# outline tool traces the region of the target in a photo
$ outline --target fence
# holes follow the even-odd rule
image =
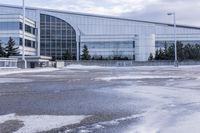
[[[17,68],[17,59],[11,58],[0,58],[0,68]]]
[[[90,65],[105,66],[114,66],[118,67],[133,66],[161,66],[170,65],[174,65],[174,61],[148,61],[144,62],[128,61],[119,61],[110,60],[106,61],[78,61],[80,62],[72,61],[67,61],[65,62],[65,66],[72,64],[86,65]],[[200,61],[186,60],[188,61],[183,61],[179,62],[179,65],[200,65]]]

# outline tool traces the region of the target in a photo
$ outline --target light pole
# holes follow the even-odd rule
[[[28,68],[27,67],[27,63],[25,57],[25,0],[23,0],[23,44],[22,48],[23,46],[22,51],[22,60],[24,64],[24,69]]]
[[[168,15],[173,15],[174,27],[174,45],[175,49],[174,47],[175,55],[174,66],[177,67],[178,67],[178,63],[177,54],[177,44],[176,31],[176,13],[175,12],[173,13],[168,13]]]

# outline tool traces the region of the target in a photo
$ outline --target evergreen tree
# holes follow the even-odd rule
[[[200,45],[196,44],[195,45],[196,52],[197,56],[196,54],[196,60],[200,60]]]
[[[168,53],[169,55],[168,50],[167,42],[165,42],[164,47],[164,60],[169,60],[169,59]]]
[[[67,51],[63,54],[63,59],[66,60],[72,60],[73,58],[71,52],[69,50],[65,50]]]
[[[193,47],[193,51],[192,49],[193,53],[193,58],[194,60],[198,60],[199,56],[199,45],[195,44]]]
[[[184,59],[190,59],[191,56],[190,51],[190,46],[191,48],[190,44],[188,44],[184,46]]]
[[[19,47],[15,47],[15,45],[16,45],[14,40],[12,40],[14,39],[10,37],[8,41],[6,48],[5,46],[6,55],[7,57],[12,56],[13,56],[19,55],[19,51],[18,53]]]
[[[163,50],[160,48],[159,51],[159,58],[160,60],[164,60],[165,59],[165,55]]]
[[[151,52],[150,55],[148,59],[150,61],[154,60],[153,59],[153,54]]]
[[[200,44],[191,45],[191,44],[184,45],[182,42],[178,41],[177,44],[177,56],[179,61],[190,59],[191,60],[200,60]],[[165,43],[164,50],[162,50],[162,48],[156,50],[155,55],[155,60],[174,60],[175,56],[175,51],[174,51],[175,49],[174,44],[173,44],[168,47],[167,47]]]
[[[0,40],[0,57],[5,57],[6,56],[5,49],[6,48],[2,47],[2,44]]]
[[[178,60],[182,61],[184,58],[184,51],[183,44],[182,43],[178,41],[177,44],[177,56]]]
[[[175,56],[174,49],[174,44],[172,44],[172,45],[168,47],[168,59],[170,60],[174,60]]]
[[[159,53],[158,49],[156,49],[155,56],[155,60],[159,60]]]
[[[89,55],[89,51],[86,45],[85,44],[82,51],[83,55],[82,53],[81,58],[83,60],[90,60],[91,56]]]

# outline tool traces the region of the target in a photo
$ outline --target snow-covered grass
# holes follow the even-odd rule
[[[36,73],[45,72],[49,72],[58,70],[60,69],[54,68],[37,68],[33,69],[0,69],[0,76],[3,75],[13,74],[24,73]]]
[[[24,126],[15,132],[16,133],[32,133],[46,131],[57,128],[61,128],[60,127],[69,125],[78,123],[80,122],[88,116],[61,116],[45,115],[41,115],[23,116],[19,116],[15,114],[10,114],[6,115],[0,116],[0,124],[10,120],[15,120],[22,121],[24,125]]]

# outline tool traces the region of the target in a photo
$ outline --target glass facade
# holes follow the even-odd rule
[[[0,37],[0,41],[2,42],[3,46],[4,46],[8,43],[9,37]],[[16,45],[19,45],[20,43],[20,39],[17,37],[13,37],[11,38],[15,41]]]
[[[58,60],[62,60],[63,58],[63,54],[67,51],[69,51],[74,59],[76,59],[76,33],[72,26],[63,20],[49,15],[41,14],[40,17],[40,47],[41,55],[47,56],[51,56],[53,59]]]
[[[81,45],[81,51],[82,53],[83,46],[86,45],[88,47],[89,53],[92,57],[92,59],[100,59],[98,58],[107,59],[125,59],[134,60],[135,58],[135,42],[133,41],[109,41],[107,42],[82,42]]]
[[[166,44],[167,46],[168,47],[174,44],[174,41],[156,41],[156,45],[155,43],[156,49],[161,49],[159,48],[163,49],[165,46]],[[192,41],[183,41],[177,40],[180,42],[184,44],[185,45],[189,44],[192,45],[196,45],[196,44],[200,45],[200,41],[196,40],[197,41],[193,40],[195,41],[190,40]]]
[[[22,22],[0,22],[0,30],[7,30],[5,31],[10,30],[23,30],[23,26]],[[25,25],[25,31],[31,34],[35,35],[36,33],[36,29],[35,28],[28,25]]]
[[[26,39],[25,42],[25,46],[27,47],[36,48],[36,43],[37,42]],[[22,45],[22,43],[23,39],[18,37],[13,37],[11,38],[15,41],[16,45]],[[9,38],[9,37],[0,37],[0,40],[5,47],[8,42]]]
[[[23,26],[22,22],[0,22],[0,31],[6,31],[19,30],[23,30]],[[17,46],[18,45],[22,45],[23,40],[21,39],[23,38],[17,37],[13,37],[11,36],[5,37],[1,37],[0,35],[0,40],[5,47],[8,42],[9,38],[9,37],[12,37],[15,42]],[[29,26],[30,25],[25,25],[25,31],[28,33],[35,35],[36,33],[36,28]],[[25,46],[27,47],[36,48],[36,42],[31,40],[26,39],[25,42]]]
[[[0,22],[0,30],[19,30],[20,28],[20,23],[18,22]]]
[[[27,32],[34,35],[36,34],[36,29],[28,25],[25,25],[25,30]],[[20,25],[22,25],[22,23],[20,22]],[[20,26],[21,29],[21,26]],[[23,27],[23,26],[22,27]],[[23,28],[22,28],[23,29]]]

